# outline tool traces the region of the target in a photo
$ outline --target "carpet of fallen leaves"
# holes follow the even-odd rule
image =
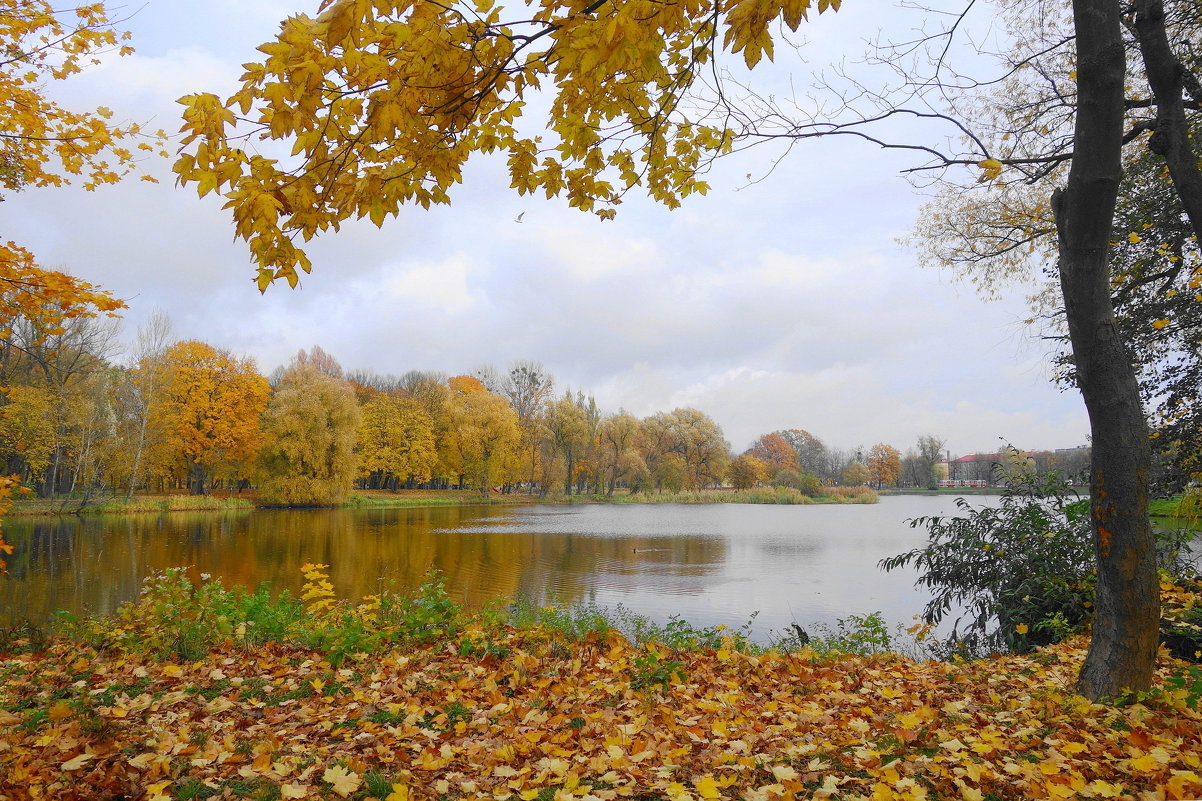
[[[1160,690],[1139,702],[1120,707],[1091,704],[1070,691],[1086,644],[1080,639],[1031,654],[955,664],[914,661],[897,655],[829,657],[807,652],[754,655],[728,650],[669,653],[656,645],[636,647],[617,635],[570,642],[545,629],[486,630],[470,625],[455,641],[352,658],[334,667],[318,652],[271,645],[246,650],[230,642],[198,661],[179,664],[123,653],[101,653],[66,639],[50,639],[37,653],[0,653],[0,799],[31,799],[346,798],[397,801],[486,798],[549,801],[830,798],[835,799],[1202,798],[1202,715],[1185,702],[1184,691]]]

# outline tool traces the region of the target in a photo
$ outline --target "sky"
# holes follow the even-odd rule
[[[951,272],[919,267],[915,253],[903,244],[925,198],[900,175],[912,158],[858,141],[802,142],[785,156],[760,148],[723,159],[708,177],[712,191],[671,211],[640,198],[629,198],[611,223],[571,209],[562,201],[517,196],[496,159],[473,162],[448,208],[406,210],[379,229],[362,221],[309,244],[314,270],[295,290],[283,284],[258,293],[250,260],[219,200],[173,185],[169,160],[149,160],[142,166],[161,183],[130,180],[89,193],[76,189],[29,190],[9,196],[0,208],[4,235],[35,252],[41,263],[101,285],[127,301],[122,334],[128,343],[152,309],[166,311],[177,339],[197,339],[254,359],[265,375],[303,348],[319,345],[348,368],[398,374],[417,368],[454,375],[520,360],[540,361],[555,377],[557,389],[590,392],[605,411],[646,415],[679,407],[695,407],[718,421],[736,452],[774,429],[805,428],[832,447],[855,449],[883,442],[905,451],[924,433],[942,437],[953,454],[996,451],[1003,440],[1023,449],[1067,448],[1087,443],[1088,425],[1080,397],[1050,382],[1053,347],[1028,326],[1023,287],[987,303]],[[129,15],[121,27],[132,32],[135,56],[110,59],[53,91],[75,107],[109,106],[123,119],[178,132],[180,96],[201,90],[229,95],[241,70],[289,13],[314,12],[318,0],[145,0],[144,4],[110,8]],[[891,13],[878,2],[847,2],[839,13],[811,23],[801,52],[781,51],[773,69],[798,76],[844,54],[857,54]]]

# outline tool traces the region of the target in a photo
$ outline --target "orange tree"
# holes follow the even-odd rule
[[[171,346],[164,353],[163,400],[154,410],[155,425],[167,433],[159,458],[161,469],[178,476],[182,471],[193,494],[205,494],[213,478],[235,478],[246,474],[264,442],[261,420],[270,396],[270,386],[249,359],[240,359],[198,341],[184,341]]]

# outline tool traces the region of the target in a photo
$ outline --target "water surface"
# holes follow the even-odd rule
[[[955,512],[954,498],[946,496],[882,497],[880,504],[835,506],[709,505],[605,505],[348,510],[274,510],[87,518],[11,518],[5,521],[6,536],[16,548],[8,579],[0,578],[0,625],[22,619],[47,620],[57,609],[105,614],[136,595],[144,578],[156,569],[180,566],[252,588],[262,581],[296,592],[303,580],[298,569],[306,562],[327,563],[338,596],[355,598],[389,587],[405,591],[418,587],[432,568],[444,573],[452,598],[474,608],[494,599],[525,598],[537,604],[591,603],[624,607],[664,622],[674,614],[696,624],[740,626],[758,612],[753,630],[761,638],[795,623],[805,626],[880,610],[892,621],[908,623],[926,599],[910,571],[878,571],[878,560],[921,545],[926,533],[905,523],[910,517]]]

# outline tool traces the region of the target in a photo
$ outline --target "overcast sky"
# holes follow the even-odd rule
[[[162,183],[128,182],[91,193],[60,189],[12,194],[0,208],[6,236],[33,250],[44,266],[60,268],[108,288],[130,303],[124,324],[127,341],[154,307],[169,312],[177,338],[195,338],[254,358],[264,374],[316,343],[345,366],[398,374],[414,368],[465,374],[482,365],[536,359],[555,375],[558,388],[590,391],[604,409],[644,415],[681,406],[697,407],[719,422],[736,451],[773,429],[805,428],[833,447],[855,448],[886,441],[904,451],[924,432],[942,436],[954,454],[996,450],[1001,437],[1026,450],[1084,445],[1088,426],[1079,396],[1051,385],[1047,363],[1052,347],[1022,325],[1025,309],[1021,287],[999,302],[984,302],[951,274],[917,267],[914,254],[896,242],[910,231],[923,198],[899,174],[907,158],[855,141],[800,144],[773,169],[768,150],[732,156],[711,173],[711,193],[672,212],[632,197],[613,222],[602,222],[555,201],[521,198],[509,190],[501,164],[481,160],[470,169],[450,208],[407,211],[381,228],[354,223],[310,246],[315,271],[295,291],[282,284],[258,294],[249,257],[217,199],[174,187],[166,159],[146,166]],[[149,0],[126,22],[138,54],[100,66],[63,89],[74,105],[108,105],[124,118],[178,131],[178,96],[201,90],[228,95],[241,69],[287,13],[315,10],[317,0]],[[858,0],[813,25],[806,57],[813,67],[843,51],[856,51],[882,21],[881,3]],[[774,68],[805,70],[792,53],[783,52]]]

